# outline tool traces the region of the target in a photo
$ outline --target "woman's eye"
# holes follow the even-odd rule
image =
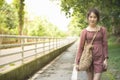
[[[98,18],[95,16],[91,16],[88,18]]]
[[[92,18],[92,16],[89,17]]]

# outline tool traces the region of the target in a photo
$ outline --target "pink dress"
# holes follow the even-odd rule
[[[107,36],[107,32],[105,27],[101,27],[96,36],[96,37],[93,42],[93,46],[92,50],[93,54],[92,52],[93,56],[93,61],[91,67],[90,65],[90,70],[92,70],[96,73],[99,73],[105,71],[103,64],[104,59],[107,58],[108,58],[108,51]],[[94,34],[95,34],[95,31],[88,31],[85,29],[83,29],[81,33],[80,41],[78,49],[78,51],[76,59],[76,64],[79,64],[79,61],[82,54],[82,52],[84,48],[85,41],[86,39],[87,43],[90,43],[91,39],[92,39]]]

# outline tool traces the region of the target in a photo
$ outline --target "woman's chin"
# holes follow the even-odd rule
[[[96,25],[96,23],[90,23],[90,25]]]

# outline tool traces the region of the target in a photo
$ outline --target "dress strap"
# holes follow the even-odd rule
[[[92,44],[97,34],[100,29],[100,27],[99,27],[93,37],[90,43],[91,44]]]

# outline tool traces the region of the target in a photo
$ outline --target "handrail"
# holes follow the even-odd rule
[[[3,35],[0,34],[0,42],[1,40],[0,45],[0,67],[1,67],[12,64],[15,62],[22,62],[20,63],[24,64],[26,60],[24,59],[30,58],[32,58],[28,60],[39,58],[38,57],[41,55],[46,54],[44,53],[49,53],[50,51],[66,45],[71,43],[77,39],[73,38],[51,38],[35,36],[27,36],[11,35],[5,35],[1,34]],[[2,44],[2,41],[7,39],[11,39],[9,38],[16,39],[21,39],[21,43],[17,43],[11,44],[10,43],[6,44]],[[29,43],[29,39],[33,39],[30,41]]]

